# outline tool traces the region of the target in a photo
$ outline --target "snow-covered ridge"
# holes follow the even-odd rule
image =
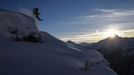
[[[19,12],[13,11],[8,10],[0,9],[0,33],[6,36],[10,37],[10,35],[11,33],[16,31],[18,34],[23,35],[29,35],[29,34],[34,32],[38,32],[38,26],[37,28],[38,24],[37,26],[36,23],[35,19],[27,15],[23,14]]]

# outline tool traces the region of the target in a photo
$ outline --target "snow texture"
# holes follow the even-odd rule
[[[9,37],[10,35],[10,31],[16,30],[14,31],[16,31],[21,35],[28,35],[34,32],[38,32],[38,28],[36,24],[36,20],[33,18],[29,16],[18,12],[6,10],[0,9],[0,33],[1,33]]]
[[[50,35],[49,33],[45,32],[38,32],[42,35],[43,41],[43,43],[38,43],[22,42],[12,41],[7,38],[4,37],[9,34],[7,30],[5,29],[9,26],[17,29],[25,34],[38,31],[34,22],[36,21],[32,18],[26,15],[20,13],[8,11],[6,10],[1,10],[0,13],[0,29],[1,33],[7,34],[5,35],[0,35],[0,75],[116,75],[116,73],[111,70],[104,60],[103,56],[101,54],[94,50],[88,50],[84,48],[80,47],[79,47],[76,45],[69,45],[66,43]],[[89,61],[89,63],[92,63],[92,66],[90,66],[90,69],[85,71],[80,69],[84,67],[84,63],[87,61]],[[28,25],[28,30],[27,28]]]

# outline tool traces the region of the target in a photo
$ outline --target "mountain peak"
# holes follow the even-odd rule
[[[117,39],[121,39],[122,37],[118,35],[113,36],[115,37],[108,37],[105,39],[103,40],[110,39],[115,39],[113,40]]]
[[[115,38],[123,38],[121,36],[117,35],[115,35]]]

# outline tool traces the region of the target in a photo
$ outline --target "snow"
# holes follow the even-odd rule
[[[8,38],[6,38],[6,35],[1,35],[0,33],[0,75],[116,75],[116,73],[110,69],[106,62],[101,54],[94,50],[88,50],[82,47],[78,47],[77,45],[69,45],[66,43],[58,39],[46,32],[38,32],[42,35],[43,41],[43,43],[34,43],[28,42],[12,41]],[[26,33],[21,34],[29,33],[37,30],[35,23],[34,25],[34,20],[30,17],[20,13],[2,10],[1,12],[0,10],[0,17],[4,15],[5,15],[5,18],[0,18],[0,28],[3,31],[0,31],[2,33],[10,34],[4,29],[6,29],[5,25],[14,27]],[[93,63],[92,64],[91,69],[86,71],[79,69],[84,67],[84,63],[88,60]],[[30,25],[30,29],[25,28],[26,25]],[[7,16],[10,16],[8,19]],[[19,27],[18,25],[19,22]]]
[[[79,50],[78,51],[82,52],[86,59],[87,60],[93,63],[101,62],[105,61],[105,63],[108,63],[104,58],[98,51],[91,49],[84,48],[84,47],[71,41],[72,42],[68,41],[70,42],[67,42],[70,49],[71,48],[75,50]]]
[[[1,29],[0,33],[1,33],[7,36],[8,38],[10,34],[9,31],[9,30],[13,29],[19,31],[17,32],[24,35],[28,35],[32,32],[38,32],[38,29],[36,24],[36,20],[33,18],[24,14],[13,11],[6,10],[0,9],[0,31]]]
[[[70,41],[67,42],[69,48],[71,48],[78,51],[82,52],[81,49],[77,48],[77,46],[74,42]]]

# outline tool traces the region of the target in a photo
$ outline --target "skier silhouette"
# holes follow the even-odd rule
[[[39,9],[40,8],[34,8],[33,11],[34,16],[39,20],[42,21],[42,19],[38,16],[40,16]]]

